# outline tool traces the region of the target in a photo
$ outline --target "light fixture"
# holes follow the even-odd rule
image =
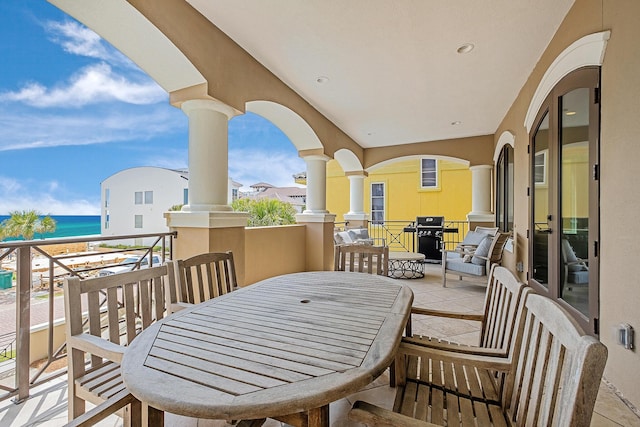
[[[325,76],[320,76],[316,78],[316,82],[319,84],[324,84],[328,82],[329,82],[329,78]]]
[[[566,111],[566,113],[565,113],[567,116],[571,116],[576,115],[576,111]]]
[[[471,52],[474,48],[475,47],[474,44],[470,43],[464,43],[457,49],[457,53],[461,54],[465,54]]]

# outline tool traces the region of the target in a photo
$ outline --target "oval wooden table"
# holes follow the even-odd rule
[[[329,426],[329,404],[357,391],[377,378],[392,362],[410,312],[414,294],[407,286],[386,277],[352,272],[309,272],[285,275],[271,278],[176,313],[142,332],[128,348],[122,362],[122,376],[127,387],[136,398],[159,410],[192,417],[226,420],[276,418],[294,425]]]

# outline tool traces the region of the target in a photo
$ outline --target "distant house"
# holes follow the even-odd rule
[[[419,158],[406,159],[390,162],[369,171],[364,180],[364,210],[373,224],[380,224],[390,221],[413,221],[418,216],[443,216],[450,221],[464,221],[472,206],[472,176],[468,165],[460,161],[423,156]],[[344,216],[350,209],[350,184],[348,178],[336,160],[331,160],[327,166],[327,209],[336,215],[336,222],[344,221]]]
[[[188,200],[188,181],[189,175],[187,170],[169,169],[157,167],[136,167],[117,172],[104,180],[101,184],[101,235],[106,236],[153,233],[169,231],[163,214],[173,206],[187,204]],[[238,196],[238,192],[241,184],[229,179],[229,202]],[[138,240],[135,244],[153,244],[153,238]]]
[[[253,191],[239,194],[241,198],[250,198],[258,200],[263,198],[274,199],[289,203],[300,213],[304,210],[306,203],[306,189],[298,187],[274,187],[273,185],[263,182],[251,185],[250,187]]]

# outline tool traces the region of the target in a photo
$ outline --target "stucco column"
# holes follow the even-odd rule
[[[326,209],[326,167],[329,157],[322,155],[309,155],[302,158],[306,161],[307,172],[306,210],[302,214],[324,214],[329,212]]]
[[[235,111],[225,104],[211,100],[190,100],[182,103],[182,109],[189,118],[189,153],[188,157],[189,167],[188,204],[181,209],[188,212],[203,211],[231,211],[228,201],[228,120],[235,115]]]
[[[329,213],[326,209],[326,164],[329,158],[322,154],[300,155],[306,161],[307,171],[307,181],[306,208],[302,214],[296,215],[296,223],[305,225],[306,251],[306,263],[305,267],[307,271],[328,270],[333,269],[333,234],[335,219],[335,215]]]
[[[476,166],[471,166],[470,170],[472,174],[472,210],[467,216],[468,222],[494,222],[494,216],[491,209],[491,176],[493,167],[490,165],[478,165]]]
[[[346,175],[350,183],[350,211],[344,215],[345,221],[356,222],[358,226],[362,225],[366,226],[366,222],[369,216],[364,211],[364,178],[368,175],[366,171],[357,171],[355,172],[346,172]]]
[[[233,211],[229,204],[228,195],[228,120],[236,114],[235,110],[229,106],[218,101],[205,99],[195,99],[183,102],[181,108],[188,117],[189,123],[189,162],[188,203],[179,211],[165,212],[164,216],[171,231],[177,231],[178,235],[173,246],[175,259],[184,259],[199,253],[233,251],[238,283],[243,287],[245,272],[245,230],[248,220],[248,213]]]

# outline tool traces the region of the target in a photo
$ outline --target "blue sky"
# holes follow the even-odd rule
[[[64,215],[79,214],[99,214],[101,181],[120,170],[140,166],[154,166],[170,168],[187,168],[188,120],[180,110],[168,105],[168,94],[127,58],[90,30],[44,0],[1,0],[0,5],[0,216],[14,210],[35,209],[44,214]],[[294,186],[292,175],[305,170],[305,164],[287,137],[268,121],[249,113],[232,119],[229,125],[229,175],[246,188],[262,180],[278,186]]]

